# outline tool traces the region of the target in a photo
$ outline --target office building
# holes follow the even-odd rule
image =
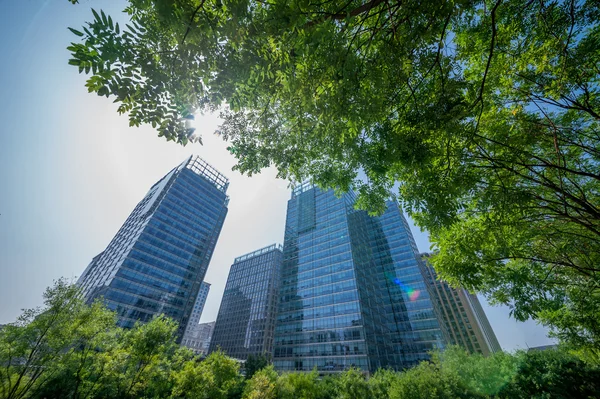
[[[104,251],[93,259],[82,275],[78,282],[88,300],[102,296],[108,307],[117,312],[120,326],[128,328],[133,326],[135,322],[148,322],[154,315],[165,314],[179,323],[178,335],[180,339],[193,313],[196,300],[227,212],[228,198],[226,194],[228,179],[198,157],[190,157],[157,182],[137,205]]]
[[[485,313],[481,304],[476,295],[472,294],[467,291],[463,290],[461,295],[464,297],[464,301],[468,305],[464,308],[469,310],[468,314],[472,313],[474,315],[469,319],[472,320],[471,324],[475,323],[480,331],[486,346],[489,347],[489,351],[492,353],[498,352],[502,350],[500,345]]]
[[[187,324],[181,343],[184,345],[196,350],[199,343],[197,342],[198,330],[202,313],[210,288],[210,284],[203,281],[200,288],[197,298]],[[189,343],[194,343],[194,347],[187,344]]]
[[[446,336],[446,341],[450,344],[461,346],[471,353],[480,353],[485,356],[502,350],[500,346],[477,296],[461,288],[455,289],[451,287],[446,283],[438,280],[435,271],[428,261],[429,254],[421,254],[424,274],[429,285],[433,300],[441,312],[440,319],[443,325],[443,330]]]
[[[367,372],[373,372],[381,367],[400,369],[416,365],[419,361],[429,359],[429,351],[444,346],[443,335],[420,268],[417,249],[406,221],[396,202],[388,200],[385,212],[380,217],[371,217],[366,212],[354,209],[355,198],[352,192],[337,198],[332,191],[322,191],[306,183],[294,188],[287,210],[281,285],[275,333],[274,366],[278,371],[310,371],[316,367],[321,374],[338,372],[351,367],[358,367]]]
[[[198,325],[200,321],[201,316],[211,285],[208,283],[203,281],[202,283],[197,297],[191,314],[189,318],[186,331],[190,328],[192,328]]]
[[[215,321],[207,323],[201,323],[195,326],[184,334],[184,337],[182,341],[183,345],[193,350],[196,354],[201,355],[207,355],[208,353],[210,343],[215,324]]]
[[[277,297],[282,259],[282,246],[274,244],[236,258],[231,267],[210,345],[210,352],[220,348],[228,355],[237,359],[244,360],[251,354],[264,354],[270,356],[273,348],[273,335]]]

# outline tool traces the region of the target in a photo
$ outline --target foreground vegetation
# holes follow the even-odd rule
[[[78,290],[64,281],[60,281],[44,293],[45,305],[42,309],[28,310],[14,323],[0,329],[0,399],[32,398],[193,398],[220,399],[232,398],[256,399],[285,398],[295,399],[436,398],[591,398],[600,396],[600,366],[587,363],[564,351],[501,353],[485,358],[478,355],[470,355],[456,347],[434,355],[431,363],[423,362],[418,367],[402,372],[382,370],[367,378],[359,370],[351,369],[338,375],[321,378],[316,372],[279,374],[270,366],[257,370],[266,364],[255,358],[243,377],[238,362],[218,351],[203,359],[175,343],[176,323],[165,317],[157,317],[149,323],[127,331],[115,326],[116,315],[97,302],[88,306],[81,300]]]

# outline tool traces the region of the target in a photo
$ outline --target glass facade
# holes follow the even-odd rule
[[[461,346],[471,353],[480,353],[486,356],[490,354],[501,350],[500,346],[477,297],[465,290],[452,288],[447,283],[438,280],[435,271],[428,261],[429,253],[421,254],[422,265],[427,284],[429,285],[433,300],[440,312],[440,319],[448,344]]]
[[[147,322],[156,314],[164,314],[179,322],[180,339],[193,313],[197,297],[227,212],[228,198],[226,194],[228,183],[226,178],[198,157],[190,157],[155,184],[135,208],[106,249],[92,261],[78,281],[88,301],[102,296],[108,307],[116,311],[119,317],[119,326],[132,327],[136,321]]]
[[[279,371],[311,371],[314,367],[322,374],[342,371],[350,367],[358,367],[370,373],[381,367],[402,368],[411,366],[428,357],[427,352],[443,345],[442,334],[418,264],[416,246],[403,215],[395,202],[389,202],[385,213],[379,217],[370,217],[366,212],[354,210],[355,197],[351,193],[338,198],[330,191],[324,192],[307,184],[295,188],[288,204],[280,294],[275,331],[274,364]]]
[[[273,346],[273,335],[277,297],[282,259],[282,250],[280,245],[272,245],[236,258],[230,270],[210,345],[210,352],[219,348],[232,357],[244,360],[251,354],[271,354]]]

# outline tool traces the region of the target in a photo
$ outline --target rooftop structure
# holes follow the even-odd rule
[[[248,259],[268,253],[274,250],[278,250],[282,251],[282,247],[283,248],[281,244],[273,244],[254,251],[240,256],[236,258],[235,257],[234,264]]]

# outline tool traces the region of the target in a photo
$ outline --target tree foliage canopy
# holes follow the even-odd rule
[[[300,181],[308,177],[321,186],[343,191],[354,189],[359,195],[358,206],[378,213],[391,188],[399,181],[399,198],[419,226],[428,230],[439,253],[431,259],[442,279],[482,292],[498,303],[510,304],[517,319],[535,318],[552,327],[560,338],[587,349],[600,347],[600,152],[599,148],[600,4],[592,0],[411,0],[399,1],[377,0],[322,1],[302,0],[130,0],[126,10],[132,21],[122,28],[107,15],[93,11],[93,19],[80,30],[71,29],[81,39],[71,44],[72,64],[89,74],[88,91],[114,98],[120,113],[128,113],[131,125],[152,124],[160,135],[186,145],[188,139],[180,119],[191,111],[220,111],[223,121],[219,131],[238,161],[237,169],[250,175],[274,164],[281,177]]]

